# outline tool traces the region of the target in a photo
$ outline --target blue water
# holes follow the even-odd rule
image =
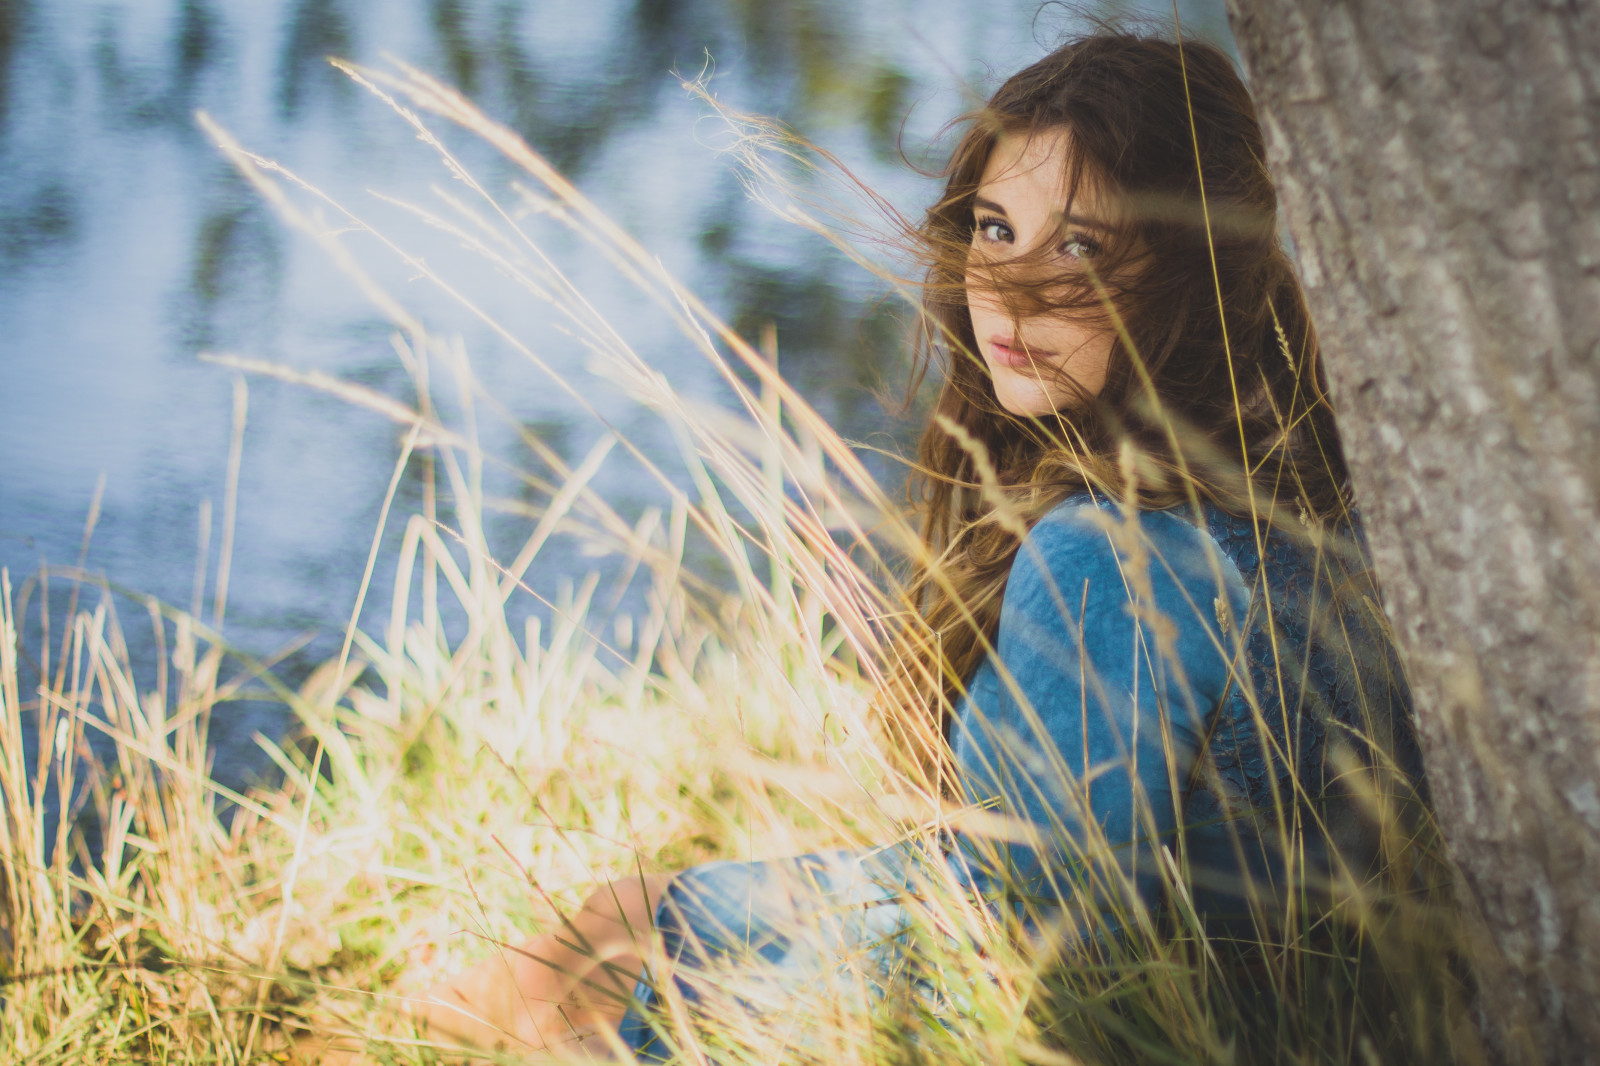
[[[449,178],[403,122],[321,59],[331,53],[377,64],[392,53],[458,84],[550,158],[721,314],[748,332],[775,321],[786,375],[850,437],[890,445],[907,431],[872,391],[905,373],[884,285],[825,244],[750,200],[715,141],[715,123],[672,73],[713,70],[712,89],[731,106],[777,116],[836,153],[860,177],[913,217],[935,189],[898,159],[898,145],[918,158],[943,125],[1071,26],[1071,15],[1026,0],[304,0],[11,0],[0,7],[0,556],[15,588],[43,564],[75,563],[97,481],[105,491],[86,566],[127,587],[220,621],[214,608],[236,373],[197,358],[217,350],[323,371],[411,400],[387,321],[309,239],[288,229],[221,158],[192,118],[203,108],[252,150],[279,160],[424,251],[541,353],[597,411],[647,448],[669,458],[667,436],[538,305],[444,239],[372,198],[369,188],[421,202]],[[278,669],[291,682],[334,650],[352,605],[400,438],[396,425],[307,389],[251,378],[224,635],[242,651],[259,656],[305,639]],[[579,458],[600,432],[597,422],[488,330],[371,246],[357,242],[361,259],[442,337],[457,337],[497,400],[564,454]],[[682,389],[709,402],[727,402],[727,390],[663,316],[642,306],[581,238],[538,226],[557,258],[644,357]],[[252,735],[281,736],[287,721],[268,703],[221,706],[212,727],[218,778],[241,785],[263,766]],[[404,481],[365,621],[372,628],[389,603],[395,536],[422,499],[417,476]],[[556,542],[529,578],[538,590],[608,563]],[[625,513],[655,501],[639,471],[618,460],[595,483]],[[152,672],[156,653],[141,607],[126,599],[119,606],[138,669]],[[488,152],[457,136],[450,141],[497,193],[515,176]],[[1225,39],[1220,0],[1187,0],[1179,6],[1188,27]],[[510,427],[488,422],[485,447],[510,465],[532,463]],[[512,550],[528,530],[527,519],[501,514],[492,534]],[[490,475],[491,492],[514,492],[511,478]],[[210,508],[209,538],[201,541],[201,508]],[[56,580],[57,622],[67,586]]]

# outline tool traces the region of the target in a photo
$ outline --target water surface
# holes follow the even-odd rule
[[[1010,71],[1043,53],[1073,17],[1029,0],[186,0],[4,0],[0,9],[0,555],[15,587],[43,563],[74,563],[97,482],[105,480],[99,519],[85,562],[124,586],[200,612],[242,650],[258,656],[300,643],[279,668],[291,682],[333,651],[352,606],[399,441],[396,425],[327,396],[267,379],[250,379],[225,619],[215,609],[236,373],[199,360],[200,352],[226,351],[333,374],[412,401],[387,321],[313,243],[285,227],[198,131],[193,112],[203,108],[250,149],[279,160],[451,266],[485,305],[531,343],[599,415],[652,449],[670,442],[543,308],[367,192],[424,200],[449,177],[394,113],[324,61],[329,54],[375,63],[396,55],[453,82],[525,137],[731,322],[748,331],[776,322],[785,374],[850,437],[892,447],[907,429],[873,391],[905,374],[895,305],[876,278],[748,197],[729,158],[714,149],[716,123],[674,75],[710,71],[712,90],[731,106],[779,117],[835,153],[863,180],[913,216],[935,189],[900,160],[899,149],[923,159],[938,130]],[[456,338],[497,400],[560,452],[578,458],[601,432],[597,421],[492,333],[401,267],[374,254],[367,261],[443,337]],[[661,315],[640,305],[579,236],[547,228],[551,251],[650,363],[706,402],[728,402],[728,389]],[[262,703],[223,705],[212,727],[219,778],[239,784],[261,765],[252,734],[281,735],[284,719]],[[569,544],[554,544],[529,580],[544,592],[598,564]],[[596,483],[626,513],[656,501],[639,472],[619,463]],[[393,543],[403,522],[393,521],[365,623],[375,630],[390,598]],[[510,464],[532,463],[511,426],[485,422],[487,448]],[[459,137],[451,141],[497,193],[514,173]],[[1191,28],[1225,37],[1219,2],[1184,1],[1179,8]],[[156,653],[145,624],[123,603],[132,656],[147,669]],[[495,538],[513,547],[528,530],[525,517],[500,516]],[[401,483],[400,517],[422,504],[419,475]],[[491,475],[491,491],[515,492],[513,480]]]

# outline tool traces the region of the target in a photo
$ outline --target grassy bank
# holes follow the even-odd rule
[[[374,552],[372,566],[394,567],[397,592],[382,632],[349,631],[344,649],[295,692],[276,690],[303,726],[301,742],[269,747],[285,776],[281,790],[224,796],[206,775],[206,726],[219,704],[274,681],[245,667],[189,613],[121,598],[78,574],[80,611],[47,619],[43,592],[8,575],[0,615],[3,918],[10,947],[0,1014],[0,1059],[22,1062],[244,1063],[285,1058],[287,1038],[309,1027],[351,1033],[384,1061],[431,1061],[437,1053],[400,1024],[402,1002],[496,945],[556,926],[596,883],[718,858],[766,858],[831,848],[934,839],[956,813],[906,774],[868,710],[888,659],[882,553],[917,551],[915,536],[851,451],[777,376],[772,355],[735,336],[519,140],[428,80],[404,71],[386,82],[351,73],[396,101],[475,197],[430,216],[550,308],[681,445],[671,464],[611,434],[575,465],[529,438],[553,475],[525,477],[531,532],[512,558],[495,557],[484,530],[483,454],[469,425],[497,412],[461,358],[365,272],[341,243],[350,232],[388,239],[208,125],[221,148],[286,219],[325,246],[396,325],[396,350],[413,374],[414,406],[353,384],[232,357],[217,361],[330,391],[399,423],[403,440],[387,499],[419,456],[451,508],[384,518],[405,528],[396,557]],[[1474,1061],[1457,926],[1432,825],[1401,817],[1374,793],[1390,862],[1339,885],[1333,910],[1294,915],[1244,946],[1209,938],[1184,910],[1180,861],[1172,861],[1173,915],[1121,913],[1122,937],[1088,937],[1063,957],[933,878],[914,912],[929,996],[874,1008],[856,995],[790,1003],[783,1028],[754,1026],[736,1012],[689,1041],[752,1062],[1424,1063]],[[674,316],[740,403],[731,413],[697,408],[637,357],[415,115],[428,112],[483,136],[537,185],[521,199],[602,244],[626,281]],[[598,578],[577,583],[534,624],[508,607],[553,536],[602,545],[647,587],[640,612],[608,616]],[[589,487],[604,462],[633,462],[670,502],[625,520]],[[74,855],[74,837],[53,831],[39,797],[52,777],[63,795],[81,795],[103,830],[99,855]],[[157,620],[166,648],[154,685],[141,687],[121,636],[130,604]],[[75,755],[92,729],[118,740],[118,765],[89,776]],[[446,425],[430,398],[428,366],[457,381],[464,420]],[[39,722],[37,753],[24,755],[23,718]],[[49,649],[43,659],[18,660],[21,646]]]

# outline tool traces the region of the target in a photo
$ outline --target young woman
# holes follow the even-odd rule
[[[443,985],[415,1013],[437,1035],[485,1047],[566,1047],[609,1028],[644,1059],[671,1050],[666,1003],[704,1004],[720,982],[751,1018],[781,1010],[849,955],[881,975],[904,967],[903,907],[919,878],[940,877],[1040,937],[1110,936],[1178,888],[1211,927],[1270,922],[1276,901],[1306,895],[1372,858],[1356,793],[1363,768],[1416,765],[1406,726],[1407,697],[1373,607],[1316,343],[1290,261],[1279,243],[1276,202],[1250,97],[1227,58],[1212,46],[1122,33],[1075,39],[1008,80],[970,124],[949,165],[947,188],[917,234],[929,257],[923,354],[941,364],[943,387],[920,447],[919,486],[928,555],[909,586],[919,625],[908,629],[888,698],[903,708],[901,738],[951,773],[950,792],[1032,828],[1001,842],[958,829],[937,854],[903,847],[765,863],[720,863],[602,888],[565,929],[538,938]]]

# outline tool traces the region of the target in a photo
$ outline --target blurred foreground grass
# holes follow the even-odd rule
[[[556,926],[596,884],[716,858],[748,859],[932,837],[951,814],[886,743],[868,708],[890,658],[885,553],[918,552],[916,533],[848,448],[777,376],[772,359],[735,336],[518,139],[427,78],[404,69],[392,77],[351,70],[435,145],[475,201],[442,193],[443,211],[416,214],[455,235],[554,313],[681,443],[674,467],[611,434],[573,467],[530,437],[555,479],[526,478],[533,531],[513,560],[494,559],[484,533],[483,455],[471,431],[475,410],[496,411],[454,346],[439,342],[346,253],[349,232],[382,238],[354,214],[207,126],[221,148],[287,220],[323,244],[397,325],[396,348],[417,388],[411,407],[358,385],[229,356],[217,361],[329,391],[395,419],[405,434],[389,493],[419,455],[453,506],[408,517],[398,558],[395,601],[384,633],[348,632],[345,650],[294,692],[276,689],[303,727],[299,743],[268,746],[284,775],[281,790],[227,796],[207,778],[206,727],[218,704],[273,682],[270,672],[225,673],[225,644],[189,614],[150,602],[166,652],[154,672],[129,661],[115,595],[90,576],[62,570],[44,580],[77,582],[82,610],[50,620],[39,582],[7,575],[0,610],[0,893],[7,956],[0,991],[0,1061],[243,1063],[292,1058],[286,1039],[309,1026],[366,1037],[377,1062],[437,1061],[437,1053],[399,1024],[400,1003],[499,944]],[[1136,1063],[1432,1063],[1480,1061],[1464,964],[1468,946],[1449,899],[1448,873],[1434,828],[1384,809],[1388,866],[1338,888],[1339,903],[1244,945],[1209,938],[1182,910],[1126,922],[1136,933],[1063,954],[1039,949],[955,893],[930,892],[920,920],[938,1005],[931,1016],[847,999],[790,1008],[811,1015],[810,1034],[729,1025],[701,1040],[725,1061]],[[433,112],[486,138],[539,184],[518,191],[521,207],[556,217],[605,247],[622,277],[679,319],[686,341],[713,363],[743,406],[733,413],[698,407],[628,349],[503,207],[428,132],[415,111]],[[643,612],[607,618],[596,577],[574,585],[537,621],[514,627],[507,606],[551,536],[579,536],[647,577]],[[615,451],[656,480],[671,503],[625,521],[589,485]],[[82,801],[100,831],[97,853],[53,824],[40,798],[51,786]],[[452,372],[462,419],[447,426],[430,397],[428,366]],[[118,764],[91,773],[76,755],[93,729],[118,740]],[[691,543],[714,555],[731,578],[713,584],[693,573]],[[36,752],[23,747],[23,720],[38,724]]]

